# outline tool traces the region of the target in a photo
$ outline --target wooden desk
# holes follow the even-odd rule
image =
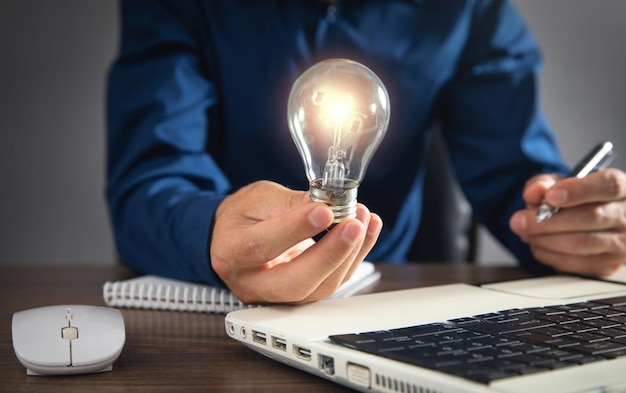
[[[25,369],[17,360],[13,351],[11,336],[11,319],[14,312],[35,307],[59,304],[75,304],[104,305],[102,298],[102,286],[105,281],[131,278],[131,273],[122,266],[60,266],[0,267],[0,392],[130,392],[158,391],[163,392],[225,391],[268,392],[344,392],[346,388],[267,359],[229,338],[224,332],[223,315],[122,309],[126,327],[126,344],[112,371],[107,373],[75,376],[37,377],[27,376]],[[456,282],[477,283],[526,277],[530,274],[512,267],[485,267],[462,265],[379,265],[383,279],[367,289],[371,292]]]

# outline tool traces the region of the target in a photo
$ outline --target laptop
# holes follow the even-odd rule
[[[474,392],[626,392],[626,272],[621,271],[609,280],[598,280],[574,276],[559,275],[477,285],[461,283],[353,296],[347,298],[329,299],[300,306],[270,306],[229,312],[224,318],[227,335],[253,350],[282,363],[363,392],[423,393]]]

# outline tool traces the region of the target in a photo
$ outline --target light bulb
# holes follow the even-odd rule
[[[310,189],[311,201],[328,203],[334,214],[334,223],[339,223],[343,218],[356,216],[357,190],[364,177],[371,158],[380,144],[387,130],[390,116],[390,104],[387,91],[381,80],[367,67],[357,62],[346,59],[329,59],[316,64],[305,71],[293,84],[288,101],[288,122],[291,135],[304,163]]]

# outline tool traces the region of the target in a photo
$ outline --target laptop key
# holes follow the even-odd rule
[[[610,338],[617,339],[622,339],[626,338],[626,331],[622,328],[605,328],[600,330],[594,331],[596,334]]]
[[[588,332],[578,333],[572,335],[568,337],[574,340],[577,340],[584,343],[585,342],[593,342],[610,340],[611,338],[610,337],[599,334],[597,334],[601,331],[596,331],[592,332]]]
[[[552,327],[540,328],[534,329],[533,332],[535,332],[552,337],[569,336],[573,334],[574,333],[568,330],[562,329],[561,329],[557,326],[550,326]]]
[[[381,353],[381,355],[391,359],[432,369],[436,369],[442,367],[463,364],[464,362],[462,358],[449,355],[438,355],[432,352],[415,351],[413,350],[405,349],[403,350]]]
[[[481,320],[471,317],[464,317],[460,318],[457,318],[447,321],[455,325],[464,325],[468,324],[479,323],[480,321]]]
[[[626,345],[620,343],[608,341],[600,341],[598,342],[586,343],[582,343],[575,346],[570,347],[571,350],[579,351],[587,354],[594,355],[605,355],[613,351],[626,350]]]
[[[590,320],[585,320],[583,323],[586,325],[594,327],[599,329],[610,328],[616,328],[621,326],[623,325],[619,322],[608,319],[594,319]]]
[[[517,316],[525,314],[529,314],[529,311],[525,309],[515,308],[511,309],[509,309],[501,311],[500,312],[501,314],[505,314],[509,316]]]
[[[551,358],[541,356],[533,354],[527,354],[522,354],[509,357],[508,359],[512,361],[519,362],[525,364],[529,366],[537,366],[550,367],[550,364],[555,362],[555,360]]]
[[[597,300],[592,301],[595,303],[606,304],[607,304],[611,306],[622,306],[626,305],[626,296],[620,296],[618,297],[609,298]]]
[[[515,356],[522,353],[522,352],[518,350],[514,347],[501,347],[497,349],[499,351],[497,355],[496,356],[501,359],[513,356]]]
[[[478,382],[487,384],[495,380],[527,374],[534,372],[546,371],[548,369],[542,368],[531,368],[520,363],[512,362],[505,362],[498,360],[493,360],[473,364],[453,365],[443,367],[439,370],[451,374],[470,379]]]
[[[575,333],[579,333],[593,331],[598,329],[599,328],[587,324],[576,322],[572,323],[564,324],[558,326],[560,329],[570,331]]]
[[[478,325],[472,326],[472,328],[488,332],[494,334],[504,334],[525,331],[541,327],[555,326],[555,323],[539,319],[532,315],[526,316],[522,315],[518,320],[509,322],[499,323],[494,323],[494,324],[485,322]]]
[[[544,315],[538,315],[537,317],[540,319],[545,320],[556,323],[557,324],[562,324],[576,322],[580,320],[581,319],[575,315],[577,314],[572,314],[560,313],[562,314]]]
[[[536,353],[545,351],[550,349],[552,347],[538,343],[534,343],[524,342],[519,341],[519,342],[512,344],[506,348],[508,348],[524,353]]]
[[[587,302],[581,302],[583,303],[578,303],[562,305],[552,306],[549,307],[550,309],[562,311],[570,313],[573,313],[587,311],[591,306],[591,304]]]
[[[344,334],[342,335],[334,335],[329,337],[331,341],[344,346],[355,349],[361,350],[366,352],[375,353],[380,346],[378,342],[375,339],[364,334]]]
[[[576,361],[576,359],[580,358],[584,355],[582,353],[569,351],[564,350],[555,348],[547,351],[541,352],[541,357],[548,357],[560,361]]]
[[[623,326],[626,325],[626,315],[622,314],[623,315],[613,315],[608,317],[611,321],[616,322]]]
[[[419,325],[411,327],[396,329],[389,330],[388,333],[399,335],[400,334],[406,335],[412,337],[417,337],[449,332],[461,330],[461,328],[452,324],[444,323],[430,323],[432,324]]]
[[[579,341],[569,338],[569,336],[562,336],[554,337],[536,332],[532,331],[527,332],[520,332],[515,334],[515,337],[521,340],[529,341],[548,345],[560,348],[579,344]]]

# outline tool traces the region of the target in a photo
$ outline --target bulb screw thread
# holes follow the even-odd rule
[[[327,204],[331,209],[334,215],[333,225],[342,221],[346,218],[355,218],[356,216],[357,194],[358,186],[340,189],[325,189],[321,187],[321,180],[317,180],[310,183],[310,200],[313,202],[319,202]]]

